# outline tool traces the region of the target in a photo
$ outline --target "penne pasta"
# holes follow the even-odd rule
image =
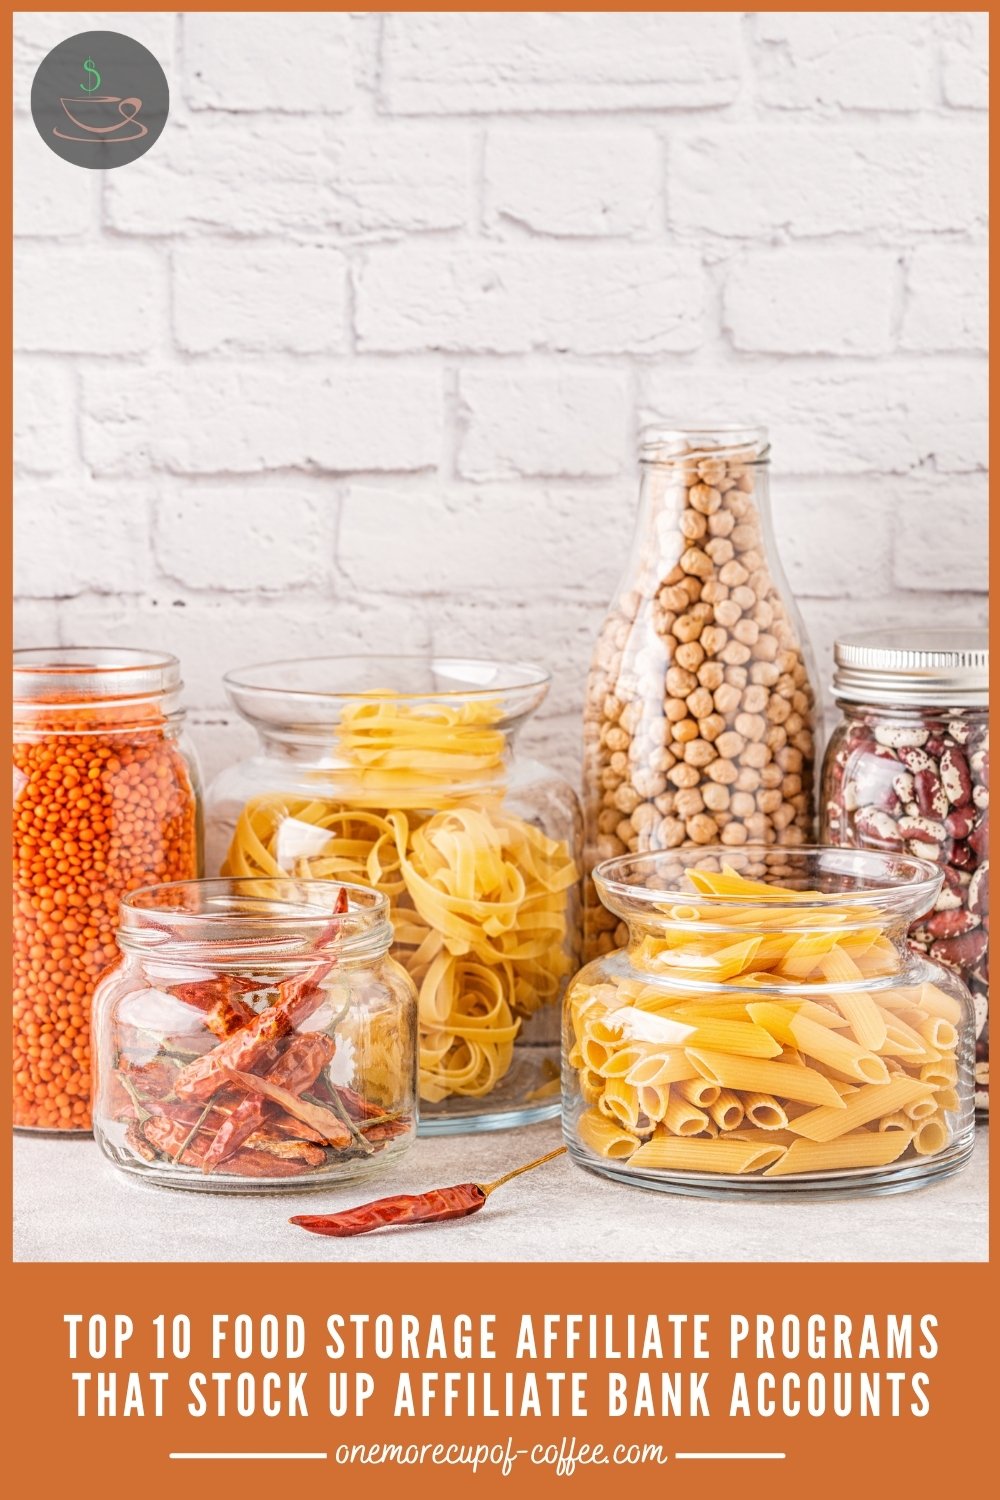
[[[768,1145],[759,1146],[751,1142],[735,1141],[725,1138],[706,1140],[656,1137],[642,1145],[629,1160],[630,1168],[690,1171],[741,1175],[762,1170],[777,1161],[784,1153],[785,1147]]]
[[[930,1083],[937,1088],[953,1087],[957,1080],[957,1066],[951,1058],[943,1057],[938,1061],[921,1065],[919,1076],[921,1080]]]
[[[651,1085],[662,1086],[698,1077],[697,1071],[683,1051],[660,1051],[654,1049],[633,1065],[627,1075],[627,1081],[637,1086]]]
[[[961,1004],[937,984],[906,984],[898,950],[887,934],[883,906],[857,899],[839,899],[746,879],[725,863],[721,870],[687,870],[694,896],[648,909],[648,929],[629,948],[622,972],[609,965],[599,983],[580,982],[567,996],[567,1067],[588,1107],[579,1119],[578,1138],[599,1156],[628,1162],[630,1168],[671,1173],[760,1174],[769,1179],[877,1169],[945,1149],[971,1105],[960,1084]]]
[[[747,1121],[762,1131],[774,1131],[784,1129],[788,1124],[788,1116],[782,1105],[771,1095],[756,1093],[748,1093],[742,1098]]]
[[[670,1098],[670,1084],[666,1085],[640,1085],[637,1090],[637,1098],[640,1114],[653,1122],[658,1123],[663,1120],[667,1112]]]
[[[806,1056],[819,1061],[849,1079],[872,1083],[888,1081],[888,1072],[884,1061],[855,1042],[801,1014],[796,1014],[791,1007],[764,1002],[748,1005],[748,1010],[758,1024],[779,1041],[794,1046]]]
[[[748,1057],[763,1058],[772,1058],[781,1054],[781,1045],[763,1028],[748,1021],[705,1020],[699,1023],[684,1045],[686,1050],[696,1047]]]
[[[677,1093],[683,1098],[700,1109],[710,1109],[717,1100],[721,1092],[719,1086],[700,1078],[677,1083]]]
[[[918,1008],[926,1014],[940,1017],[957,1026],[962,1018],[962,1008],[959,1002],[932,983],[925,982],[920,987],[917,999]]]
[[[663,1119],[663,1125],[672,1135],[683,1136],[697,1135],[705,1129],[709,1122],[709,1115],[673,1092]]]
[[[715,1101],[708,1106],[709,1115],[722,1132],[737,1130],[742,1123],[745,1113],[744,1107],[738,1095],[729,1090],[719,1090]]]
[[[582,1069],[579,1074],[579,1083],[581,1095],[587,1104],[596,1104],[603,1094],[605,1081],[602,1076],[589,1069]]]
[[[901,1157],[910,1143],[910,1134],[904,1131],[864,1132],[843,1136],[834,1141],[824,1142],[800,1140],[788,1147],[780,1159],[766,1170],[764,1176],[773,1177],[804,1173],[838,1171],[887,1165]]]
[[[624,1159],[632,1156],[640,1144],[638,1140],[595,1110],[591,1109],[583,1113],[577,1123],[576,1130],[581,1140],[600,1155],[612,1159]]]
[[[687,1055],[705,1078],[726,1088],[772,1094],[778,1097],[843,1109],[843,1101],[828,1079],[813,1069],[769,1060],[742,1057],[700,1049],[688,1049]]]
[[[913,1149],[920,1155],[933,1155],[942,1150],[948,1142],[949,1134],[946,1124],[940,1114],[920,1123],[913,1138]]]
[[[958,1039],[957,1029],[953,1023],[941,1017],[929,1016],[915,1024],[915,1029],[928,1046],[937,1052],[951,1052],[957,1047]]]
[[[915,1099],[905,1106],[903,1112],[911,1121],[918,1122],[923,1120],[936,1113],[938,1108],[940,1095],[936,1094]]]
[[[883,1115],[895,1112],[918,1098],[933,1096],[930,1086],[907,1076],[893,1078],[888,1084],[865,1086],[848,1099],[839,1099],[839,1110],[821,1108],[813,1110],[795,1120],[792,1127],[796,1133],[817,1142],[826,1142],[871,1122]]]
[[[624,1128],[631,1131],[635,1129],[640,1115],[638,1092],[634,1086],[628,1084],[622,1079],[608,1079],[605,1084],[603,1094],[599,1103],[599,1109],[605,1114],[614,1119]]]
[[[641,1044],[633,1044],[610,1052],[600,1067],[596,1070],[606,1077],[627,1077],[634,1066],[642,1062],[647,1057],[649,1049]]]

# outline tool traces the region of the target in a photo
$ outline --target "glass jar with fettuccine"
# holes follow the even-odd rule
[[[568,988],[564,1008],[564,1130],[572,1157],[592,1170],[636,1185],[695,1195],[816,1191],[838,1195],[900,1191],[951,1175],[970,1157],[973,1141],[974,1014],[969,992],[955,974],[907,945],[908,927],[935,902],[942,872],[924,859],[841,849],[749,847],[674,851],[616,858],[599,865],[594,875],[602,902],[628,925],[628,945],[585,966]]]
[[[359,656],[280,662],[228,674],[225,682],[232,701],[261,737],[257,756],[221,774],[208,794],[206,817],[208,869],[233,877],[267,876],[362,881],[388,897],[396,957],[416,983],[419,999],[420,1128],[423,1133],[499,1128],[551,1117],[559,1111],[559,1001],[580,956],[579,854],[582,822],[575,794],[565,780],[515,752],[517,733],[547,693],[548,677],[535,666],[452,658]]]

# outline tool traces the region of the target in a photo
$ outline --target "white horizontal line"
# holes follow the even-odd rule
[[[201,1459],[208,1460],[225,1460],[229,1459],[240,1460],[278,1460],[283,1459],[326,1460],[329,1455],[325,1452],[171,1452],[168,1457],[175,1460]]]
[[[783,1452],[679,1452],[674,1455],[675,1459],[731,1459],[768,1460],[785,1459],[787,1455]]]

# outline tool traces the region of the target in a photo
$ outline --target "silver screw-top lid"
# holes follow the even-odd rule
[[[987,705],[989,656],[987,632],[979,629],[919,630],[900,628],[860,633],[842,637],[835,644],[833,690],[836,700],[888,706],[952,708]]]

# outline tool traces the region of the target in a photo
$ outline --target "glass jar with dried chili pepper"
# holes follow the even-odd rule
[[[387,953],[392,939],[387,897],[368,887],[313,880],[241,878],[171,883],[131,893],[122,902],[118,933],[119,963],[102,978],[95,999],[95,1134],[105,1154],[118,1166],[168,1186],[223,1191],[315,1187],[376,1172],[409,1146],[415,1136],[417,1003],[413,981]]]
[[[84,1133],[91,1129],[91,998],[98,976],[116,956],[115,933],[120,895],[151,882],[194,878],[200,873],[200,823],[197,773],[193,756],[183,738],[179,667],[174,656],[131,649],[54,648],[14,652],[13,760],[13,1119],[16,1128]]]

